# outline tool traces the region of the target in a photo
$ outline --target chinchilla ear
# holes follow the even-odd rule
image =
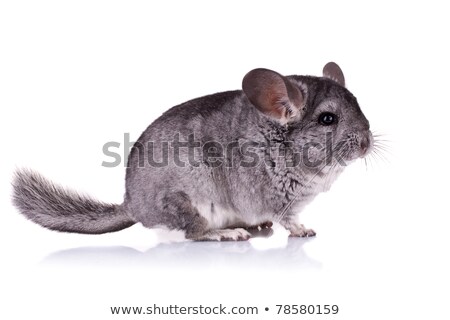
[[[300,117],[300,112],[304,104],[304,98],[300,89],[293,84],[289,79],[271,70],[259,68],[253,70],[246,74],[243,80],[242,85],[243,90],[249,100],[258,110],[267,115],[278,120],[283,124]]]
[[[329,62],[324,66],[323,71],[323,77],[329,78],[330,79],[336,82],[340,85],[344,87],[345,87],[345,80],[344,75],[341,69],[337,64],[333,62]]]

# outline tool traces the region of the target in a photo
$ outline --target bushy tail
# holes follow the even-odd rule
[[[66,189],[60,186],[54,184],[37,173],[30,170],[20,170],[15,173],[13,181],[13,202],[20,212],[29,219],[38,224],[49,229],[65,232],[71,232],[89,234],[97,234],[117,231],[132,226],[135,222],[124,213],[119,205],[107,204],[97,201],[91,198]]]

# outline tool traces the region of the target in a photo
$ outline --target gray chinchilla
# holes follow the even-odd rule
[[[149,228],[162,227],[184,231],[187,239],[200,240],[247,240],[253,227],[270,227],[274,220],[290,231],[291,235],[299,237],[314,236],[315,232],[298,223],[297,215],[319,193],[327,190],[348,163],[369,154],[374,144],[368,121],[362,112],[355,97],[346,89],[343,73],[337,64],[330,62],[323,68],[323,77],[303,76],[284,76],[267,69],[253,69],[243,79],[242,90],[223,92],[195,99],[171,108],[149,126],[135,144],[129,156],[126,177],[126,191],[123,204],[119,205],[103,203],[53,184],[38,174],[28,170],[17,170],[13,182],[13,203],[27,218],[47,228],[60,231],[93,234],[117,231],[139,222]]]

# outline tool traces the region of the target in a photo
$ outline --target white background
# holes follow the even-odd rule
[[[222,3],[207,1],[1,1],[0,20],[1,199],[1,286],[0,318],[9,319],[135,319],[152,316],[111,316],[109,306],[198,305],[258,306],[260,316],[227,316],[231,319],[296,319],[300,316],[276,315],[276,304],[339,304],[338,316],[313,316],[307,319],[449,319],[449,244],[448,167],[449,85],[448,8],[440,1],[374,3],[335,1],[229,1]],[[203,244],[168,242],[168,238],[179,238],[136,225],[119,233],[96,236],[62,234],[45,230],[21,217],[10,203],[10,180],[15,167],[29,166],[55,181],[107,201],[121,203],[124,190],[124,167],[102,168],[102,145],[109,141],[122,142],[126,131],[133,141],[159,115],[173,105],[206,94],[239,88],[244,74],[255,67],[271,68],[283,74],[319,74],[327,61],[338,61],[346,76],[348,87],[357,97],[375,132],[383,134],[390,147],[384,159],[373,159],[366,168],[362,161],[350,166],[328,193],[319,196],[304,212],[304,223],[318,231],[316,239],[287,241],[286,233],[278,229],[273,238],[253,240],[249,243]],[[198,316],[161,316],[154,319],[203,319]]]

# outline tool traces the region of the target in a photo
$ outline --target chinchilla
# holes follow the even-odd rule
[[[248,240],[254,227],[268,228],[274,220],[289,230],[292,236],[301,237],[314,236],[315,232],[298,223],[298,215],[317,194],[326,190],[349,163],[370,153],[374,144],[368,121],[362,112],[355,97],[345,87],[344,75],[337,64],[330,62],[323,69],[323,76],[284,76],[267,69],[254,69],[243,77],[242,90],[222,92],[191,100],[170,109],[152,123],[142,134],[130,152],[126,173],[126,189],[123,204],[107,204],[56,185],[31,170],[17,170],[13,182],[13,203],[23,215],[34,222],[49,229],[66,232],[97,234],[116,231],[129,227],[138,222],[148,228],[165,227],[171,230],[183,230],[187,239],[200,240]]]

